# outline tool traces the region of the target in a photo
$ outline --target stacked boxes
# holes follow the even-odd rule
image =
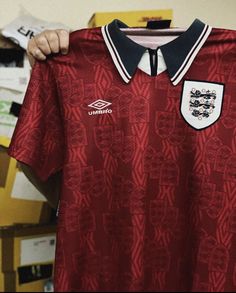
[[[28,186],[29,183],[20,171],[16,161],[7,155],[7,148],[9,145],[11,136],[14,129],[14,122],[18,121],[14,115],[10,115],[11,101],[22,102],[29,75],[29,65],[25,57],[23,59],[17,63],[19,67],[6,67],[4,66],[0,68],[0,227],[12,225],[16,223],[24,224],[27,223],[46,223],[50,221],[51,210],[43,197],[35,198],[34,196],[38,194],[34,189],[31,196],[26,197],[27,189],[30,193]],[[0,49],[4,56],[8,56],[8,52],[11,52],[10,56],[12,57],[12,52],[22,52],[22,50],[7,39],[0,35]],[[18,184],[16,184],[16,179],[18,179]]]
[[[23,54],[24,58],[22,62],[22,66],[17,67],[5,66],[1,67],[0,82],[0,292],[43,292],[45,282],[52,277],[53,270],[53,266],[55,255],[55,244],[56,240],[55,235],[56,227],[52,225],[43,225],[51,222],[52,210],[46,202],[45,198],[37,191],[21,171],[19,165],[16,160],[8,156],[7,151],[14,128],[14,124],[17,120],[16,116],[10,115],[10,110],[13,101],[18,104],[22,103],[29,75],[29,68],[27,64],[25,54]],[[10,50],[15,50],[20,52],[21,49],[0,35],[0,49],[4,52]]]
[[[0,229],[0,292],[4,292],[4,276],[2,272],[2,233]]]

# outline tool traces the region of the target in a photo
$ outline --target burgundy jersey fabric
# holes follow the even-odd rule
[[[115,42],[115,33],[105,27],[103,33],[100,28],[80,30],[70,34],[70,53],[66,56],[57,55],[35,65],[19,118],[8,153],[14,158],[31,166],[40,179],[45,180],[54,173],[62,169],[61,196],[58,223],[58,234],[55,275],[55,290],[61,292],[112,291],[199,292],[236,292],[236,31],[213,28],[179,80],[173,78],[183,61],[190,51],[186,51],[181,58],[173,61],[167,47],[162,48],[168,70],[156,76],[150,76],[138,68],[131,53],[136,47],[127,50],[127,60],[122,56],[120,65],[115,65],[104,40],[104,32],[115,52],[123,51]],[[127,75],[124,82],[115,66],[126,67]],[[183,48],[176,49],[176,53],[186,50],[182,41]],[[136,65],[134,73],[131,68]]]

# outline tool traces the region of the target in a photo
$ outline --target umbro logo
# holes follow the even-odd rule
[[[90,115],[94,115],[111,114],[112,112],[112,110],[107,108],[112,105],[112,103],[102,100],[98,100],[92,103],[93,104],[88,105],[88,107],[96,109],[96,111],[89,111],[88,114]],[[106,108],[108,109],[105,109]]]
[[[96,108],[94,109],[101,110],[111,105],[112,103],[107,102],[103,100],[98,100],[93,103],[88,106],[94,108]]]

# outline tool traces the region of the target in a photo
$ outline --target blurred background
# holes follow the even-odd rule
[[[31,37],[47,28],[66,28],[72,30],[88,27],[102,26],[117,18],[132,26],[145,26],[148,20],[172,19],[172,26],[179,27],[188,27],[196,17],[212,26],[230,29],[236,29],[236,0],[200,0],[196,1],[182,0],[97,0],[88,0],[84,1],[72,0],[0,0],[0,292],[53,292],[53,275],[56,241],[56,211],[52,210],[43,195],[32,185],[24,174],[15,160],[8,157],[7,151],[19,114],[21,106],[30,76],[30,66],[25,51],[28,42]]]
[[[86,27],[91,16],[96,12],[130,11],[139,10],[174,9],[174,24],[177,26],[187,26],[192,22],[194,18],[198,17],[211,25],[236,29],[235,12],[236,5],[234,0],[227,0],[223,1],[219,0],[200,0],[196,1],[186,0],[166,0],[164,1],[158,0],[90,0],[83,1],[77,0],[22,0],[0,0],[0,27],[4,26],[18,16],[21,8],[24,8],[36,17],[44,19],[48,21],[57,22],[63,22],[74,30],[79,28]]]

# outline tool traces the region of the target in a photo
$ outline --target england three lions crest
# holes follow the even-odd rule
[[[221,115],[223,102],[224,90],[224,85],[219,83],[212,83],[208,82],[198,81],[185,80],[183,86],[181,106],[181,113],[187,123],[195,129],[200,130],[208,127],[217,121]]]

